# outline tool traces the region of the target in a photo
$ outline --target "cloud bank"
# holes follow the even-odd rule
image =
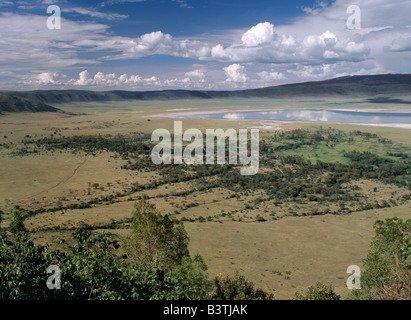
[[[411,29],[409,17],[411,10],[411,1],[407,0],[359,0],[355,3],[361,8],[361,30],[351,30],[347,28],[347,7],[352,3],[344,0],[337,0],[329,4],[320,1],[312,8],[302,8],[305,14],[287,25],[275,25],[275,21],[263,21],[242,30],[226,30],[231,39],[223,43],[217,35],[190,37],[175,37],[158,29],[133,37],[117,35],[110,31],[110,24],[62,18],[62,30],[47,30],[44,15],[11,13],[7,12],[0,13],[0,80],[3,84],[8,83],[2,75],[12,76],[22,85],[35,87],[54,86],[70,87],[129,88],[228,88],[248,87],[283,83],[287,81],[301,81],[354,74],[400,72],[411,72],[409,61],[411,52]],[[165,72],[159,69],[153,69],[152,74],[141,75],[138,70],[132,75],[112,73],[108,68],[113,61],[134,61],[151,56],[168,56],[188,60],[188,64],[179,72]],[[102,13],[89,8],[73,7],[62,11],[82,16],[110,20],[126,19],[127,15]],[[118,0],[111,3],[130,2],[131,0]],[[191,67],[193,61],[198,61],[198,66]],[[93,76],[86,70],[93,69]],[[46,0],[42,3],[55,3]],[[187,2],[177,1],[181,5]]]

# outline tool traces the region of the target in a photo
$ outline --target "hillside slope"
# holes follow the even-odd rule
[[[36,101],[44,103],[36,106],[39,108],[45,108],[44,104],[56,104],[73,102],[138,100],[166,100],[189,99],[221,99],[228,98],[232,99],[241,98],[281,98],[304,97],[358,97],[366,99],[371,99],[382,95],[390,97],[397,96],[411,96],[411,74],[386,74],[380,75],[350,76],[321,81],[298,83],[255,89],[228,91],[175,90],[143,91],[124,91],[120,90],[108,91],[60,90],[45,90],[10,92],[2,92],[13,97],[9,104],[14,105],[24,102],[16,97],[28,99],[32,102]],[[35,108],[31,104],[30,108]],[[388,104],[390,100],[386,100]]]
[[[40,101],[17,96],[7,93],[0,92],[0,114],[4,114],[6,112],[60,112],[59,109],[46,104]]]

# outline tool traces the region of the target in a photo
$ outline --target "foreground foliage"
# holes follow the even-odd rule
[[[411,219],[404,221],[398,218],[392,218],[384,221],[379,220],[375,222],[374,228],[376,234],[371,244],[367,257],[364,262],[364,269],[361,275],[361,283],[362,289],[353,292],[354,298],[367,299],[381,299],[394,300],[411,299]]]
[[[182,224],[175,226],[168,216],[164,216],[157,212],[155,206],[147,201],[147,199],[144,195],[135,205],[135,209],[133,213],[133,218],[130,229],[130,234],[125,240],[124,245],[127,255],[138,264],[146,265],[151,263],[160,264],[164,268],[169,269],[181,264],[184,258],[189,257],[188,242],[188,236]]]
[[[85,228],[75,230],[72,235],[74,241],[62,250],[52,250],[47,246],[35,246],[31,240],[23,225],[19,223],[19,228],[15,228],[14,221],[9,229],[12,234],[7,234],[4,230],[0,230],[0,300],[44,300],[53,299],[82,300],[90,299],[97,300],[142,300],[159,299],[163,300],[208,299],[217,296],[213,291],[212,283],[208,280],[207,267],[200,255],[190,256],[188,252],[188,237],[182,225],[175,227],[166,217],[162,217],[144,197],[136,205],[132,224],[131,237],[125,249],[132,258],[119,252],[119,244],[111,239],[108,233],[93,234]],[[237,283],[238,292],[245,292],[244,298],[270,298],[261,289],[255,290],[253,284],[241,277],[241,283]],[[47,268],[52,265],[59,266],[61,273],[60,289],[47,289],[46,282],[51,275],[47,273]],[[150,253],[145,252],[147,245],[151,246]],[[247,290],[242,289],[247,284]]]
[[[253,283],[245,278],[244,276],[236,272],[232,278],[228,275],[219,275],[215,278],[214,282],[216,287],[214,296],[213,298],[220,300],[270,300],[274,299],[274,295],[272,293],[268,293],[263,290],[259,288],[255,288]]]
[[[0,229],[0,300],[44,300],[53,299],[82,300],[90,299],[101,300],[148,300],[152,299],[171,300],[195,299],[240,300],[273,300],[275,295],[255,287],[254,284],[239,273],[232,275],[218,275],[213,282],[208,280],[207,267],[200,255],[189,256],[188,247],[188,238],[183,225],[175,225],[165,216],[161,216],[144,196],[136,205],[131,226],[130,235],[123,246],[125,250],[120,251],[120,244],[113,240],[108,233],[93,233],[85,228],[73,231],[71,244],[63,243],[64,250],[51,250],[49,246],[35,246],[17,213],[8,230]],[[397,218],[375,222],[375,236],[364,264],[361,281],[362,289],[353,291],[351,299],[411,299],[411,220],[403,221]],[[295,300],[339,300],[340,296],[335,293],[332,286],[318,282],[306,290],[297,292],[294,297]],[[47,273],[48,266],[57,265],[61,272],[60,289],[51,290],[47,288],[46,281],[52,275]]]
[[[21,299],[25,300],[60,299],[183,299],[203,298],[203,288],[207,288],[207,280],[202,260],[197,257],[193,259],[187,258],[178,266],[174,270],[166,271],[154,264],[144,266],[138,265],[127,265],[125,260],[116,256],[114,252],[116,244],[105,233],[93,238],[88,230],[80,229],[73,233],[74,243],[62,251],[52,251],[47,247],[40,246],[36,247],[25,233],[18,233],[9,237],[2,236],[0,240],[0,299],[5,300]],[[45,272],[50,265],[57,265],[61,271],[61,289],[55,290],[49,290],[46,285],[46,280],[52,275]]]
[[[299,291],[295,293],[294,298],[296,300],[340,300],[340,296],[335,293],[333,287],[330,285],[324,284],[321,282],[317,282],[314,286],[310,286],[306,291],[307,292],[301,291]]]

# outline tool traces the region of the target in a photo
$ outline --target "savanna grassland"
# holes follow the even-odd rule
[[[152,131],[161,127],[173,131],[173,118],[155,117],[166,112],[240,110],[275,108],[330,108],[359,109],[355,101],[341,99],[293,100],[208,100],[100,102],[71,103],[55,105],[67,113],[25,113],[7,114],[0,117],[0,209],[3,213],[3,226],[9,225],[14,209],[22,213],[24,223],[35,243],[57,246],[57,238],[69,238],[73,230],[85,225],[94,232],[108,231],[119,241],[128,234],[134,204],[144,194],[157,209],[173,221],[182,221],[190,239],[189,252],[202,254],[210,276],[238,271],[262,288],[274,292],[276,298],[289,299],[298,289],[305,288],[319,280],[332,284],[339,295],[346,297],[350,291],[346,288],[347,267],[351,265],[361,266],[369,248],[375,220],[395,217],[411,219],[411,142],[409,129],[331,124],[261,121],[183,120],[183,129],[197,128],[203,131],[208,128],[260,128],[260,170],[255,176],[241,176],[237,165],[153,165],[149,153],[154,144],[150,139]],[[403,105],[362,103],[361,109],[403,110]]]

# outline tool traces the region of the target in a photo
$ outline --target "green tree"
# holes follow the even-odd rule
[[[19,232],[8,237],[4,235],[0,235],[0,300],[12,300],[21,299],[25,300],[38,299],[46,299],[49,292],[46,286],[46,281],[48,277],[46,270],[50,263],[44,255],[44,247],[35,247],[33,243],[29,239],[26,233]]]
[[[237,272],[235,272],[234,276],[224,275],[220,274],[214,279],[215,291],[212,299],[223,300],[273,300],[275,296],[271,293],[268,293],[263,290],[259,288],[255,288],[254,283],[248,280],[242,275]]]
[[[126,267],[125,262],[116,255],[114,251],[118,246],[117,241],[112,241],[107,233],[104,233],[93,236],[90,231],[85,228],[74,230],[73,235],[74,243],[70,245],[66,245],[65,250],[61,251],[58,250],[46,253],[50,264],[57,265],[61,271],[61,289],[54,292],[56,298],[73,299],[95,299],[102,300],[123,299],[128,295],[125,290],[128,280],[128,275],[125,271]]]
[[[335,293],[332,285],[328,285],[324,284],[321,282],[317,282],[315,285],[311,286],[304,292],[305,291],[300,291],[296,292],[294,296],[294,300],[340,300],[340,296]]]
[[[211,288],[211,284],[209,280],[208,281],[207,267],[201,255],[196,254],[193,258],[189,257],[185,257],[180,265],[178,265],[172,273],[173,280],[174,284],[174,288],[179,291],[184,300],[185,299],[201,300],[202,299],[208,298],[209,292]]]
[[[15,232],[8,236],[4,233],[0,234],[0,300],[13,300],[17,299],[32,300],[55,299],[83,300],[142,299],[148,300],[159,299],[207,299],[210,288],[210,283],[206,272],[207,268],[201,256],[197,255],[191,258],[188,253],[188,238],[182,226],[174,227],[167,217],[163,218],[150,206],[143,199],[140,203],[140,207],[136,206],[140,212],[145,212],[147,218],[152,220],[144,226],[151,228],[151,233],[143,234],[154,237],[153,244],[155,251],[149,256],[155,258],[144,263],[130,263],[116,251],[120,246],[106,233],[98,233],[94,234],[86,227],[74,231],[72,235],[74,242],[67,244],[60,250],[52,250],[47,246],[36,246],[30,241],[28,232]],[[52,265],[60,267],[61,281],[61,288],[56,290],[49,290],[46,285],[46,281],[51,276],[47,272],[47,268]],[[137,224],[139,231],[143,232],[144,227]],[[15,220],[20,222],[19,215],[15,215]],[[16,222],[16,226],[22,225]]]
[[[155,206],[147,201],[147,198],[143,196],[135,205],[130,231],[124,242],[124,247],[127,254],[132,260],[139,264],[146,265],[153,263],[167,269],[180,265],[185,257],[189,257],[188,242],[188,236],[182,224],[175,226],[168,216],[164,216],[157,212]]]
[[[116,242],[112,241],[108,234],[92,235],[88,229],[76,229],[73,233],[74,242],[70,245],[66,245],[62,251],[58,250],[51,251],[48,246],[34,246],[27,233],[18,233],[9,237],[0,236],[0,300],[46,300],[53,299],[76,300],[143,300],[163,299],[175,300],[180,299],[204,299],[208,291],[209,285],[205,271],[206,267],[201,257],[196,256],[192,259],[188,257],[184,258],[181,265],[176,266],[174,270],[165,271],[152,263],[146,266],[138,265],[129,265],[115,253],[117,247]],[[47,272],[47,268],[52,265],[59,266],[61,273],[61,289],[49,290],[46,285],[46,281],[51,276]]]
[[[14,210],[12,216],[12,220],[10,224],[10,230],[12,233],[23,232],[27,231],[24,225],[24,221],[22,216],[21,213],[16,210]]]
[[[411,219],[404,221],[396,217],[383,221],[379,220],[374,223],[375,235],[371,243],[369,251],[364,263],[364,268],[361,274],[361,283],[362,289],[353,291],[352,295],[354,298],[367,299],[411,299],[411,293]]]

